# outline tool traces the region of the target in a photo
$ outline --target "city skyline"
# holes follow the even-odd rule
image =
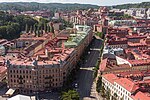
[[[109,6],[122,4],[135,3],[147,2],[150,0],[139,0],[137,1],[138,0],[133,0],[119,1],[115,0],[117,1],[107,0],[95,0],[97,1],[89,0],[84,1],[86,0],[76,0],[75,2],[72,0],[30,0],[30,2],[36,2],[43,3],[73,3],[88,4],[92,4],[102,6]],[[0,0],[0,3],[5,2],[29,2],[28,0],[23,0],[25,1],[19,0]]]

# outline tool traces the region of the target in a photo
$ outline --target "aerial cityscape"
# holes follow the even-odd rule
[[[111,1],[112,0],[100,1],[89,0],[89,1],[80,0],[75,1],[71,0],[59,0],[49,2],[48,0],[33,0],[29,1],[7,0],[1,0],[0,3],[0,100],[150,100],[150,2],[141,0]]]

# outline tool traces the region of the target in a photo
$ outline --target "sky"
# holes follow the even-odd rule
[[[0,2],[33,2],[48,3],[75,3],[88,4],[92,4],[102,6],[107,6],[120,4],[133,3],[147,2],[148,1],[150,2],[150,0],[4,0],[0,0]]]

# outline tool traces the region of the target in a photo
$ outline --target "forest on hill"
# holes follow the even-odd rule
[[[123,9],[136,8],[150,8],[150,2],[142,2],[142,3],[128,4],[119,5],[111,6],[114,8],[119,9]]]
[[[23,11],[27,11],[31,10],[29,11],[44,10],[49,10],[53,11],[58,10],[63,10],[61,11],[70,10],[85,9],[94,8],[98,8],[100,7],[96,5],[86,4],[76,4],[78,3],[70,4],[54,3],[45,3],[29,2],[15,2],[9,3],[5,2],[7,3],[0,3],[0,10],[12,10]]]

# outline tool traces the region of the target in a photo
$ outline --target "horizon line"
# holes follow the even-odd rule
[[[59,2],[61,3],[57,2],[33,2],[25,1],[21,1],[13,2],[15,1],[11,1],[9,2],[0,2],[0,4],[3,3],[33,3],[46,4],[50,4],[54,3],[58,4],[56,3],[61,4],[83,4],[84,6],[84,4],[98,6],[114,6],[128,4],[138,4],[146,2],[150,2],[148,1],[141,2],[137,2],[133,3],[135,2],[131,3],[125,3],[113,5],[100,5],[88,3],[80,3],[76,2],[78,3],[74,2],[70,3],[72,2]]]

